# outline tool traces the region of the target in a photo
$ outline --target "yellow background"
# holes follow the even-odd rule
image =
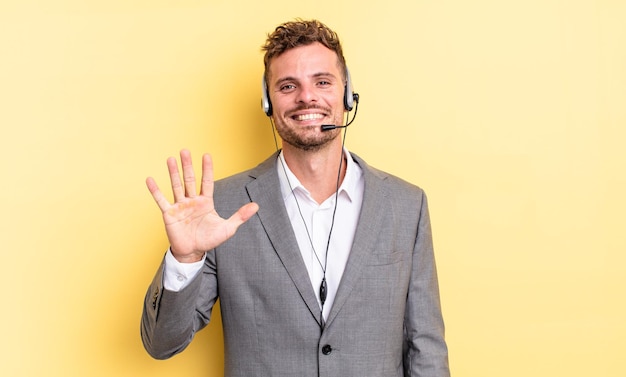
[[[143,351],[138,333],[143,295],[167,246],[159,213],[143,182],[149,174],[166,187],[165,159],[187,146],[197,161],[204,150],[213,153],[218,178],[255,165],[274,150],[269,123],[260,109],[261,43],[276,24],[298,17],[321,19],[339,33],[361,102],[357,121],[348,129],[347,146],[372,164],[422,186],[429,195],[453,376],[484,377],[549,376],[625,376],[626,339],[626,238],[624,234],[626,202],[626,2],[615,0],[338,1],[116,0],[3,1],[0,5],[1,244],[0,287],[0,375],[7,376],[221,376],[223,356],[219,316],[184,353],[166,361],[154,361]]]

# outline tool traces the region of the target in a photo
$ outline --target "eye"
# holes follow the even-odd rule
[[[285,84],[281,86],[279,88],[281,92],[287,92],[292,90],[295,89],[295,85],[291,84]]]

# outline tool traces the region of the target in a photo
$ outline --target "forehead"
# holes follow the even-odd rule
[[[269,64],[268,77],[272,80],[278,80],[284,77],[289,77],[302,78],[317,74],[321,72],[328,73],[341,77],[341,71],[338,57],[336,53],[318,42],[308,45],[295,47],[286,51],[270,60]]]

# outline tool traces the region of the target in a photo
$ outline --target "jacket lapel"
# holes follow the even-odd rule
[[[320,309],[311,284],[310,279],[301,255],[297,241],[287,214],[282,196],[276,167],[277,159],[276,153],[251,171],[250,176],[254,178],[246,187],[251,200],[260,205],[257,214],[266,233],[275,251],[314,318],[319,324],[320,316]]]
[[[372,252],[372,248],[378,235],[378,230],[381,228],[382,216],[379,215],[384,211],[385,203],[383,199],[387,194],[383,183],[385,178],[375,171],[370,168],[366,163],[357,156],[353,154],[354,161],[363,169],[364,182],[365,186],[363,201],[354,240],[348,261],[331,310],[327,319],[326,326],[330,325],[350,296],[362,273],[363,267],[367,257]]]

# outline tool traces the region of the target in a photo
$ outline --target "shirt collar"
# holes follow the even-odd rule
[[[283,200],[287,200],[287,197],[292,194],[293,191],[300,190],[307,195],[310,195],[309,191],[304,187],[290,169],[287,164],[284,158],[283,152],[281,151],[278,157],[278,161],[277,165],[278,173]],[[348,150],[344,147],[343,151],[345,159],[347,163],[346,173],[343,181],[339,189],[339,194],[345,193],[348,199],[352,200],[356,192],[360,177],[362,176],[362,170],[354,161]]]

